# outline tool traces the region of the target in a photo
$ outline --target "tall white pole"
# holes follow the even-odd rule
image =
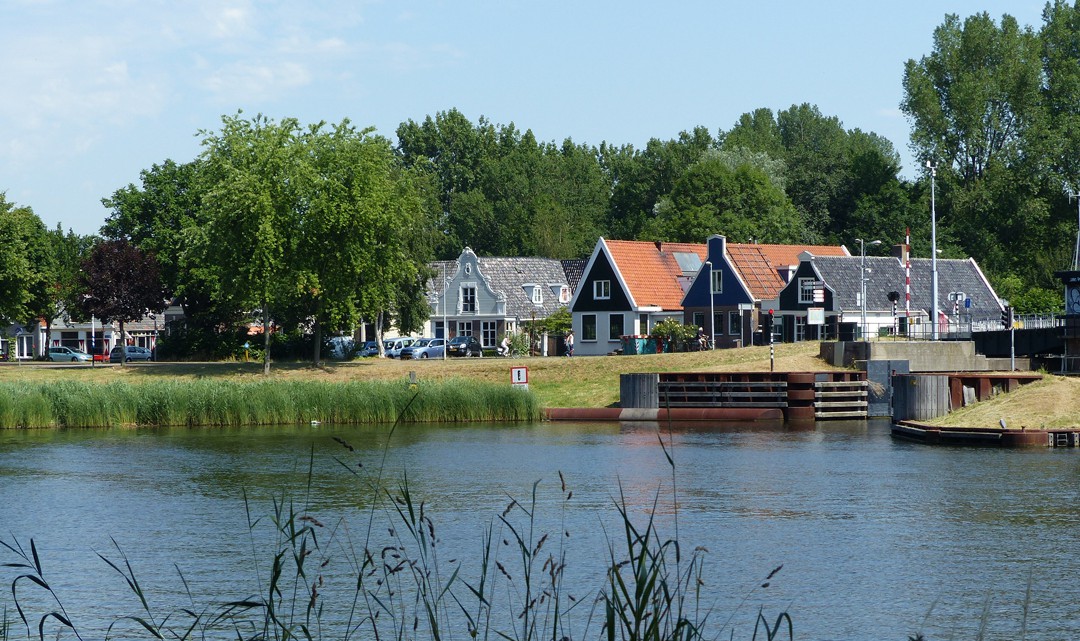
[[[1074,257],[1073,270],[1075,271],[1080,270],[1080,193],[1069,193],[1070,200],[1076,197],[1078,206],[1078,229],[1076,243],[1074,251]]]
[[[715,349],[715,316],[714,303],[713,280],[713,264],[707,260],[705,264],[709,267],[709,280],[708,287],[710,303],[710,349]]]
[[[932,301],[932,339],[936,341],[939,339],[938,316],[938,282],[937,259],[936,234],[936,213],[935,190],[936,167],[928,159],[925,166],[930,170],[932,184],[931,197],[932,223],[932,253],[931,257],[932,269],[932,285],[931,289]]]
[[[861,318],[860,331],[862,340],[866,341],[866,310],[865,299],[866,295],[865,258],[865,245],[864,240],[860,238],[855,240],[860,244],[860,254],[861,258],[860,267],[860,314]]]

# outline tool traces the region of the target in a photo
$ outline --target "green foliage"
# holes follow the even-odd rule
[[[772,183],[765,171],[746,162],[732,168],[730,155],[707,154],[685,172],[675,185],[669,199],[662,200],[657,207],[657,216],[644,228],[642,239],[690,242],[699,242],[713,234],[724,234],[733,242],[796,243],[806,239],[806,230],[797,212],[782,189]]]
[[[29,323],[43,317],[51,319],[55,311],[56,298],[53,289],[57,279],[55,255],[48,241],[48,234],[42,222],[29,207],[20,207],[7,201],[5,192],[0,192],[0,237],[3,241],[0,245],[0,323]]]
[[[17,383],[0,384],[0,429],[52,427],[99,427],[125,425],[156,426],[222,426],[327,423],[349,424],[406,422],[539,421],[540,408],[535,395],[505,386],[468,381],[422,382],[415,391],[404,382],[369,382],[329,383],[310,381],[265,381],[242,383],[207,380],[96,384],[67,381],[45,384]]]
[[[685,325],[673,318],[667,318],[655,324],[649,335],[654,338],[667,340],[665,351],[687,351],[697,339],[698,327],[691,325]]]

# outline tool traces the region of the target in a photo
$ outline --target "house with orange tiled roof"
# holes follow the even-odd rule
[[[611,353],[621,347],[623,335],[646,335],[656,323],[668,318],[683,319],[682,299],[705,259],[706,244],[608,240],[601,237],[594,248],[569,306],[575,338],[575,355],[599,355]]]
[[[824,256],[851,256],[844,246],[728,243],[724,236],[714,235],[707,240],[707,254],[702,266],[683,298],[684,322],[703,328],[705,334],[713,337],[715,347],[732,347],[753,344],[762,324],[762,312],[777,305],[778,296],[798,267],[800,253],[809,252]]]

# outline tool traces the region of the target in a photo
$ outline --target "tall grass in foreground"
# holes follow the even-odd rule
[[[387,449],[378,465],[363,465],[348,441],[335,437],[342,450],[335,459],[372,499],[364,509],[361,530],[350,530],[349,520],[313,514],[310,509],[314,448],[309,463],[308,486],[300,495],[275,497],[270,518],[258,517],[246,506],[256,590],[244,596],[224,595],[200,605],[180,573],[188,605],[161,614],[143,590],[125,553],[116,545],[114,556],[97,555],[117,573],[137,600],[136,614],[115,614],[102,635],[81,631],[46,577],[34,540],[26,548],[16,540],[0,543],[16,560],[0,565],[17,570],[9,589],[17,613],[0,626],[0,638],[61,638],[234,639],[242,641],[309,639],[373,639],[380,641],[471,639],[518,641],[571,641],[578,638],[612,641],[695,641],[736,636],[728,627],[735,613],[712,629],[712,607],[704,601],[703,547],[686,552],[678,537],[674,456],[661,437],[660,445],[671,467],[676,536],[664,538],[651,517],[636,525],[624,498],[613,499],[622,535],[608,539],[606,578],[601,586],[565,585],[565,569],[570,535],[563,517],[556,529],[544,529],[538,514],[537,482],[526,500],[511,499],[479,535],[476,568],[444,557],[436,523],[425,503],[417,498],[406,474],[394,485],[383,479]],[[753,638],[794,639],[791,617],[783,612],[771,627],[759,610]],[[572,507],[573,492],[560,472],[561,512]],[[779,566],[744,596],[739,609],[780,570]],[[419,393],[400,410],[402,418],[415,411]]]
[[[273,381],[243,382],[212,380],[171,380],[136,383],[116,382],[105,384],[69,381],[44,383],[0,383],[0,428],[143,426],[225,426],[303,424],[311,422],[352,424],[407,422],[536,421],[542,416],[536,395],[504,385],[467,381],[422,382],[413,389],[405,382],[370,381],[362,382]]]

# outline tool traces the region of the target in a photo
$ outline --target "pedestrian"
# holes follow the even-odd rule
[[[574,346],[574,339],[573,332],[571,329],[565,337],[566,354],[569,358],[573,356]]]

